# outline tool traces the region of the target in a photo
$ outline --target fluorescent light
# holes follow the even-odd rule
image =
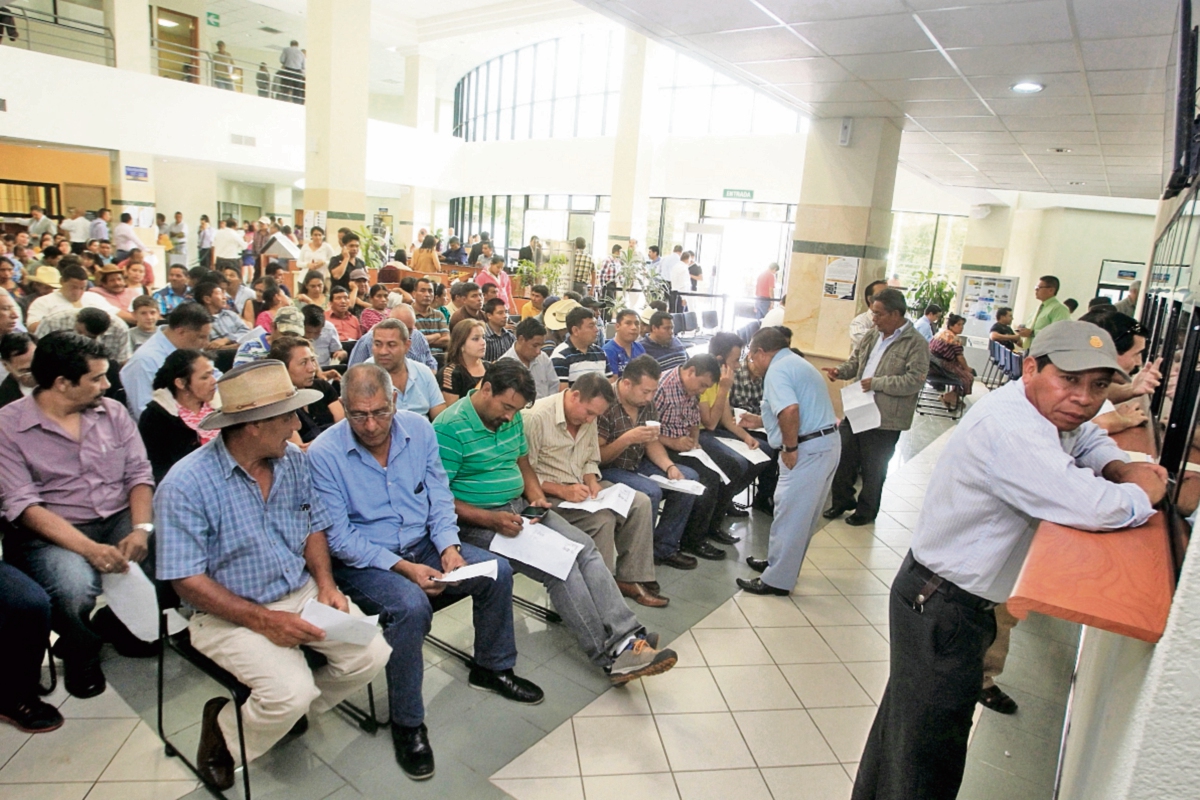
[[[161,27],[171,28],[178,27],[179,23],[171,20],[167,20],[159,18],[156,23]]]
[[[1071,181],[1067,184],[1073,186],[1081,186],[1086,185],[1086,181]]]
[[[1010,87],[1013,92],[1024,94],[1032,94],[1040,92],[1045,88],[1043,84],[1031,81],[1023,81],[1017,83]]]

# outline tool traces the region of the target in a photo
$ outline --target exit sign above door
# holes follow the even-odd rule
[[[754,195],[753,190],[737,189],[725,189],[723,192],[723,197],[727,199],[752,200]]]
[[[208,26],[216,27],[220,27],[220,14],[213,12],[206,12],[206,21]]]

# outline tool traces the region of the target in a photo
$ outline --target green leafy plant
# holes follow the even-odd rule
[[[625,307],[630,306],[632,294],[640,292],[644,297],[647,304],[656,300],[666,300],[667,286],[654,267],[646,262],[640,255],[627,248],[623,250],[620,256],[621,267],[618,272],[617,281],[620,297],[619,303],[607,303],[612,306],[619,305]]]
[[[552,293],[555,293],[565,271],[568,260],[564,254],[556,254],[551,256],[539,265],[529,260],[520,260],[516,266],[515,273],[521,280],[522,285],[527,292],[532,285],[543,284],[549,287]]]
[[[956,290],[952,282],[941,272],[931,269],[913,273],[911,284],[908,289],[907,299],[910,312],[910,316],[918,317],[929,304],[935,303],[944,310],[948,311],[956,294]]]
[[[381,269],[388,261],[387,243],[384,236],[377,236],[373,234],[368,226],[364,225],[357,230],[361,245],[361,255],[368,269]]]

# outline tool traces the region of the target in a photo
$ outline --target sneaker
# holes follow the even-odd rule
[[[655,650],[646,639],[639,638],[634,640],[616,659],[609,670],[611,685],[619,686],[639,678],[660,674],[672,668],[677,663],[677,654],[671,649]]]
[[[12,725],[22,732],[32,734],[49,732],[57,729],[63,725],[63,718],[60,713],[55,707],[44,702],[39,699],[33,698],[9,707],[0,708],[0,721],[6,722]]]

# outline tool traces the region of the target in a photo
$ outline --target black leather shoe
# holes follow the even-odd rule
[[[747,557],[746,560],[747,565],[753,570],[760,573],[764,572],[769,565],[767,559],[759,559],[752,557]]]
[[[433,777],[435,770],[434,755],[428,737],[428,731],[424,724],[414,727],[407,727],[394,724],[391,727],[396,760],[408,778],[417,781],[426,780]]]
[[[702,541],[698,543],[681,548],[685,552],[702,559],[715,561],[720,560],[724,560],[727,556],[727,551],[721,549],[714,546],[706,541]]]
[[[721,544],[728,545],[732,545],[741,541],[741,537],[737,537],[720,530],[708,533],[709,538]]]
[[[657,565],[664,565],[682,570],[691,570],[696,568],[698,562],[696,558],[686,554],[681,551],[676,551],[668,556],[660,558],[655,556],[654,563]]]
[[[494,671],[475,666],[472,666],[469,677],[469,684],[472,688],[496,693],[511,701],[524,704],[533,705],[541,703],[544,698],[544,691],[535,684],[514,674],[513,670]]]
[[[22,732],[32,734],[49,732],[57,729],[63,725],[63,717],[57,708],[34,697],[21,702],[0,708],[0,721],[7,722]]]
[[[749,511],[745,509],[739,508],[733,505],[729,505],[724,512],[726,516],[737,518],[745,518],[749,516]]]
[[[106,680],[100,665],[99,655],[82,657],[74,657],[63,660],[64,676],[64,686],[71,695],[83,699],[94,697],[104,692],[106,688]]]
[[[111,607],[106,607],[95,613],[91,620],[92,628],[103,641],[111,643],[120,655],[129,658],[148,658],[158,655],[158,642],[145,642],[133,634],[116,616]]]
[[[218,723],[218,716],[223,707],[230,702],[229,698],[218,697],[208,700],[203,710],[201,735],[197,753],[196,766],[203,780],[218,789],[225,790],[233,786],[234,780],[234,761],[229,751]]]
[[[1018,709],[1018,703],[997,686],[992,686],[981,690],[978,702],[988,709],[1007,715],[1015,714]]]
[[[846,524],[857,527],[872,524],[875,519],[861,516],[856,513],[845,519]]]
[[[790,591],[777,588],[768,585],[762,582],[761,578],[756,578],[749,580],[738,578],[735,583],[743,590],[752,594],[759,595],[769,595],[786,596],[790,595]]]
[[[822,513],[822,516],[827,519],[836,519],[848,511],[853,511],[855,507],[844,507],[834,506]]]

